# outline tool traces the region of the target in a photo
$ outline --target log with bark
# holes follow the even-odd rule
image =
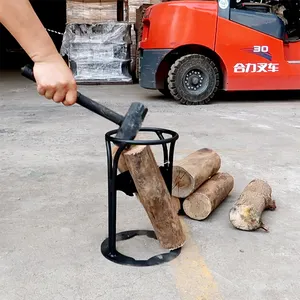
[[[128,171],[128,166],[127,168],[126,162],[124,156],[124,151],[125,151],[124,149],[120,155],[118,162],[118,169],[120,172],[121,173]],[[134,139],[139,141],[145,139],[144,135],[140,132],[139,131]],[[112,158],[114,158],[117,151],[118,151],[119,147],[115,145],[112,148]],[[132,145],[128,148],[130,148],[134,145]]]
[[[118,170],[122,173],[128,171],[128,166],[127,168],[126,162],[124,156],[124,150],[120,155],[118,163]],[[171,200],[176,213],[179,213],[182,207],[182,205],[180,199],[176,197],[172,197]],[[116,153],[119,148],[118,146],[114,146],[112,149],[112,156],[114,157]],[[139,197],[137,193],[134,193],[136,197],[140,200]]]
[[[214,151],[210,149],[204,148],[192,153],[186,157],[178,161],[174,161],[173,172],[172,195],[179,198],[186,198],[191,194],[200,186],[212,176],[216,174],[219,170],[221,166],[221,160],[219,155]]]
[[[254,179],[247,185],[232,208],[231,207],[229,217],[233,226],[239,229],[249,231],[255,230],[261,228],[268,232],[268,230],[262,221],[262,215],[263,211],[268,210],[276,210],[276,204],[274,200],[272,200],[272,190],[268,183],[262,180],[258,179]]]
[[[177,214],[178,212],[179,214],[180,209],[181,211],[181,205],[182,207],[180,199],[176,197],[172,196],[171,198],[172,198],[171,200],[174,208]]]
[[[226,173],[218,173],[213,176],[203,184],[194,192],[184,200],[183,205],[183,209],[186,215],[193,219],[198,220],[202,220],[208,217],[227,197],[232,190],[234,186],[234,178],[230,174]]]
[[[140,202],[141,202],[152,224],[158,240],[163,248],[170,249],[176,249],[182,247],[186,238],[177,212],[176,211],[174,203],[166,185],[150,147],[150,146],[139,145],[137,146],[132,146],[131,149],[124,151],[123,153],[126,164],[135,184]]]

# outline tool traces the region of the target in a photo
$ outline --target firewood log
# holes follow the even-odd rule
[[[262,214],[264,210],[276,210],[276,204],[274,200],[272,200],[272,190],[268,183],[262,180],[258,179],[254,179],[247,185],[232,208],[230,210],[229,218],[233,226],[239,229],[249,231],[255,230],[261,228],[268,231],[263,222],[262,221]]]
[[[123,151],[120,155],[118,163],[118,170],[122,173],[128,171],[128,166],[127,168],[126,162],[124,157],[124,153]],[[171,200],[173,205],[176,212],[176,213],[180,213],[179,212],[181,208],[181,203],[180,199],[176,197],[172,197]],[[117,153],[118,147],[118,146],[114,146],[112,149],[112,154],[114,158],[116,151]],[[138,194],[136,193],[134,193],[136,197],[140,200]]]
[[[177,214],[178,212],[179,214],[179,212],[181,208],[181,202],[179,198],[172,196],[171,199],[173,206]]]
[[[214,151],[210,149],[204,148],[192,153],[186,157],[178,161],[174,161],[173,172],[172,195],[179,198],[185,198],[194,192],[197,188],[211,177],[217,173],[221,166],[221,160],[219,155]]]
[[[124,158],[123,151],[120,155],[118,162],[118,170],[122,173],[128,171],[128,169]],[[113,146],[112,151],[112,157],[114,158],[115,155],[119,148],[118,146]]]
[[[153,154],[151,150],[150,146],[138,145],[139,146],[134,146],[130,149],[123,152],[126,164],[132,177],[136,187],[139,199],[148,215],[158,239],[162,247],[168,249],[176,249],[182,247],[186,238],[178,214],[174,208],[175,207],[171,197]]]
[[[218,173],[212,177],[208,180],[202,185],[194,192],[184,200],[183,205],[183,209],[186,215],[193,219],[198,220],[202,220],[208,217],[226,198],[234,187],[234,178],[230,174],[226,173]]]
[[[126,162],[124,156],[124,151],[121,152],[118,162],[118,170],[122,173],[128,171],[128,166],[127,168]],[[145,136],[140,132],[138,132],[134,140],[141,140],[145,139]],[[118,146],[114,145],[112,148],[112,157],[113,159],[115,155],[119,148]],[[135,145],[132,145],[128,148],[130,148]]]

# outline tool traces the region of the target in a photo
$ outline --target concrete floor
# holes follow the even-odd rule
[[[222,170],[233,175],[236,181],[233,192],[216,211],[205,221],[200,222],[182,218],[188,239],[179,257],[172,262],[155,267],[139,268],[114,264],[104,258],[100,251],[100,245],[107,235],[107,189],[104,133],[115,128],[113,124],[91,113],[79,106],[65,107],[43,99],[37,95],[34,84],[15,73],[1,73],[0,89],[0,300],[66,300],[179,300],[293,300],[300,299],[300,204],[299,200],[300,186],[300,118],[299,93],[254,93],[229,94],[208,106],[182,106],[168,99],[163,99],[156,91],[147,91],[136,86],[116,86],[80,87],[80,91],[124,114],[132,101],[141,101],[149,106],[149,113],[144,125],[163,127],[177,131],[180,136],[176,146],[176,158],[180,158],[200,148],[209,147],[217,151],[222,159]],[[273,188],[273,196],[277,203],[277,211],[265,211],[263,218],[270,231],[243,232],[232,227],[228,218],[229,210],[245,186],[254,178],[266,179]],[[136,198],[119,193],[117,230],[140,229],[152,229],[143,209]],[[159,250],[156,241],[142,238],[121,243],[120,248],[126,254],[140,258],[148,257]],[[267,98],[276,100],[259,101]]]

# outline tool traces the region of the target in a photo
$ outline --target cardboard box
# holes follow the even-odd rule
[[[117,21],[117,1],[101,0],[89,0],[85,1],[79,0],[67,0],[67,24],[90,24],[109,21]]]
[[[78,23],[85,24],[92,24],[101,22],[112,21],[117,21],[117,1],[107,0],[67,0],[67,23],[70,24]],[[155,4],[161,2],[160,0],[128,0],[128,6],[129,22],[135,23],[136,19],[136,11],[141,5],[146,4]],[[124,16],[126,15],[124,12]]]

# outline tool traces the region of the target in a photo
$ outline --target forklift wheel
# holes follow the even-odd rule
[[[166,97],[172,97],[171,93],[170,93],[169,89],[159,89],[159,92]]]
[[[180,58],[172,65],[168,74],[168,85],[171,95],[182,104],[191,105],[200,105],[209,103],[218,89],[219,85],[219,72],[213,61],[207,57],[199,54],[189,54]]]
[[[172,96],[168,87],[168,84],[167,77],[164,82],[164,88],[162,89],[158,89],[160,93],[164,95],[164,96],[168,98],[172,98]]]

